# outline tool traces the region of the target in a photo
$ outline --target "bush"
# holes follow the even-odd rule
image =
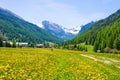
[[[112,48],[107,47],[106,48],[105,47],[103,51],[106,53],[110,53],[111,49]]]
[[[120,54],[120,51],[116,50],[118,49],[112,49],[108,47],[106,47],[106,49],[105,47],[103,51],[106,53],[115,53]]]
[[[112,49],[111,48],[110,53],[117,53],[117,49]]]

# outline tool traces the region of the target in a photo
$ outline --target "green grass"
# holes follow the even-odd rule
[[[93,46],[89,45],[86,45],[88,50],[88,52],[93,52]]]
[[[90,45],[86,45],[85,43],[80,43],[82,44],[77,44],[79,45],[86,46],[87,47],[87,51],[90,52],[95,52],[93,50],[94,46]]]
[[[119,61],[120,59],[120,55],[118,54],[92,53],[91,51],[90,53],[86,52],[85,53],[78,51],[64,50],[54,49],[54,51],[52,51],[49,49],[30,48],[0,48],[0,80],[120,80],[120,70],[119,65],[120,67],[120,62],[115,62],[111,61],[111,59]],[[94,59],[88,57],[84,57],[86,56],[91,56],[98,60],[99,61],[94,61]],[[104,63],[105,59],[106,60],[110,62],[109,64]],[[84,55],[86,55],[85,56],[81,56]]]

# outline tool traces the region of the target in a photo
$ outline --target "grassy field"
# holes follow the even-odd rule
[[[54,49],[54,51],[49,50],[51,49],[46,49],[28,48],[0,48],[0,80],[120,80],[120,54],[111,54],[86,52],[72,51],[68,50],[64,50]]]

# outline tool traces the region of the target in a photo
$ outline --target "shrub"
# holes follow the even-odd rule
[[[104,51],[106,53],[110,53],[111,48],[108,47],[104,48],[103,52]]]

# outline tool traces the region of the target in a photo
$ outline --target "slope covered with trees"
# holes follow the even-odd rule
[[[120,50],[120,19],[118,19],[118,20],[104,29],[98,32],[98,33],[95,39],[94,45],[94,49],[95,51],[99,50],[106,51],[106,49],[110,49],[108,48]]]
[[[90,45],[94,45],[94,49],[95,51],[99,50],[103,51],[107,48],[108,49],[115,49],[120,50],[120,10],[118,10],[118,11],[106,18],[102,20],[98,21],[89,29],[85,32],[80,35],[79,35],[75,38],[72,40],[68,41],[64,43],[65,45],[70,44],[76,44],[83,43],[83,42]]]
[[[11,12],[7,10],[0,8],[0,30],[2,34],[5,34],[9,41],[10,40],[15,40],[21,42],[37,43],[42,43],[40,42],[48,41],[58,43],[62,42],[62,40],[54,36],[48,32],[42,29],[35,25],[24,20],[18,16]]]
[[[87,30],[95,24],[96,23],[92,21],[92,22],[89,23],[81,27],[81,29],[78,34],[79,35],[86,31]]]
[[[0,32],[0,47],[4,46],[2,45],[2,41],[7,40],[7,37]]]

